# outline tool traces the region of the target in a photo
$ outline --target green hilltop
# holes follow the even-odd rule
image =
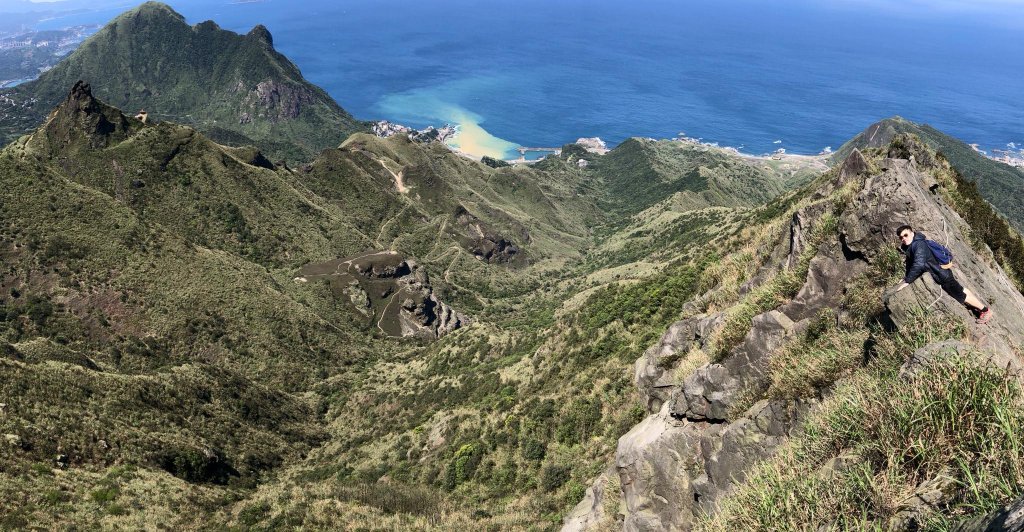
[[[305,80],[297,67],[274,49],[272,37],[265,27],[258,26],[244,36],[222,29],[210,20],[190,27],[182,16],[163,3],[147,2],[119,16],[81,44],[76,51],[35,80],[5,91],[12,104],[0,109],[0,131],[7,142],[35,128],[79,79],[89,82],[99,97],[128,112],[145,109],[151,120],[191,124],[213,138],[232,145],[255,144],[274,160],[307,161],[324,148],[337,146],[350,134],[367,127],[354,119],[323,90]]]

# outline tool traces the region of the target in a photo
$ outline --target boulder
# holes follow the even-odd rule
[[[767,386],[768,355],[794,333],[795,324],[784,313],[773,310],[754,317],[750,330],[740,345],[736,347],[725,361],[704,366],[684,381],[681,392],[674,395],[670,411],[672,415],[689,419],[719,422],[726,421],[734,402],[741,397],[741,392],[748,389],[758,389]]]
[[[703,314],[673,323],[662,336],[658,343],[647,349],[634,365],[634,380],[641,394],[645,396],[649,413],[656,413],[681,383],[671,377],[671,368],[694,347],[703,347],[711,333],[718,328],[724,319],[724,313],[717,313],[712,315]]]
[[[694,518],[692,507],[693,497],[692,480],[704,472],[700,450],[703,429],[694,424],[676,420],[663,408],[661,412],[648,417],[619,440],[616,456],[616,465],[619,475],[626,514],[623,526],[624,531],[655,531],[688,530]]]
[[[561,532],[579,532],[596,529],[603,522],[611,517],[606,515],[604,506],[605,502],[605,493],[611,476],[616,474],[614,466],[597,477],[586,491],[583,499],[564,518]]]

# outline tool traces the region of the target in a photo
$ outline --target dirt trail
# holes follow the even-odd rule
[[[409,191],[404,184],[404,169],[399,170],[397,174],[389,168],[386,164],[384,160],[378,158],[377,161],[394,179],[397,189],[400,193],[405,194]]]

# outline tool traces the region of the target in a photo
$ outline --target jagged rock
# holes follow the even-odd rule
[[[752,466],[771,455],[792,433],[809,408],[809,403],[799,402],[762,400],[751,407],[742,417],[724,427],[719,436],[704,444],[706,473],[696,483],[694,501],[699,503],[702,510],[712,512],[716,502],[736,485],[742,483]]]
[[[705,420],[719,422],[726,420],[734,402],[739,398],[740,392],[748,388],[761,388],[767,384],[768,355],[782,343],[785,338],[793,334],[795,325],[786,315],[778,311],[770,311],[754,317],[752,326],[744,340],[724,362],[704,366],[684,381],[681,393],[677,393],[670,404],[672,415],[693,420]]]
[[[104,148],[116,144],[125,139],[143,126],[141,121],[126,116],[118,110],[105,104],[94,98],[89,84],[79,80],[74,85],[62,104],[53,111],[42,130],[43,134],[37,133],[31,137],[30,143],[37,145],[43,144],[45,152],[56,153],[83,141],[90,148]]]
[[[795,212],[792,218],[790,226],[790,247],[785,267],[789,269],[795,268],[798,264],[812,236],[812,224],[824,214],[828,207],[825,203],[814,203]]]
[[[957,526],[954,530],[958,532],[1024,532],[1024,496],[1000,509],[985,516],[971,519]]]
[[[659,413],[648,417],[619,440],[616,459],[626,513],[623,530],[632,531],[688,530],[694,516],[691,507],[694,499],[691,480],[703,473],[700,449],[702,430],[698,425],[675,420],[663,409]],[[710,426],[708,430],[715,431],[718,427]]]
[[[635,364],[634,377],[641,394],[647,397],[647,408],[650,413],[657,412],[679,384],[681,383],[671,378],[669,370],[676,359],[684,356],[692,347],[702,347],[710,335],[724,321],[724,313],[717,313],[712,315],[700,315],[676,322],[664,333],[658,343],[645,351]]]
[[[815,256],[809,263],[806,281],[791,302],[783,306],[780,310],[794,321],[801,321],[813,318],[825,307],[835,308],[842,297],[848,281],[858,275],[867,267],[867,263],[857,258],[846,259],[834,249],[830,252]]]
[[[626,513],[623,530],[688,530],[696,517],[713,510],[718,501],[743,479],[752,466],[770,455],[792,434],[808,408],[808,404],[766,400],[757,403],[731,424],[694,423],[676,419],[669,414],[667,405],[658,413],[650,416],[619,440],[616,462],[620,477]]]
[[[489,263],[512,263],[520,253],[520,248],[509,239],[485,226],[483,222],[460,205],[454,213],[456,226],[461,230],[462,236],[460,240],[464,247],[478,258]]]
[[[945,342],[927,346],[912,354],[902,373],[907,379],[937,357],[983,353],[983,362],[1021,372],[1014,346],[1024,345],[1024,299],[997,264],[975,252],[966,241],[963,220],[934,193],[934,183],[921,172],[934,162],[909,153],[915,160],[885,159],[877,171],[856,151],[844,162],[835,182],[825,185],[833,190],[854,181],[862,186],[838,222],[838,234],[811,239],[822,216],[832,205],[828,194],[820,190],[791,219],[790,233],[778,246],[781,267],[795,267],[806,252],[813,252],[805,282],[792,301],[754,318],[745,340],[719,362],[703,366],[676,387],[658,372],[658,360],[671,355],[676,344],[685,342],[694,323],[680,322],[637,362],[635,376],[641,392],[656,406],[660,386],[672,392],[658,413],[653,414],[620,439],[616,457],[624,500],[624,530],[686,530],[691,526],[695,515],[714,512],[718,502],[749,474],[753,466],[766,458],[793,434],[814,404],[791,401],[760,401],[741,415],[734,413],[744,399],[762,392],[768,383],[767,364],[771,353],[810,322],[824,308],[840,308],[846,284],[877,260],[886,246],[895,246],[895,229],[906,222],[950,248],[956,258],[956,277],[991,306],[996,315],[988,325],[976,325],[970,313],[941,290],[928,276],[886,299],[888,325],[900,330],[915,320],[922,306],[968,323],[971,343]],[[925,482],[905,501],[899,517],[888,523],[894,527],[912,527],[918,514],[940,508],[950,486],[942,477]],[[824,465],[815,474],[829,476],[864,463],[860,456],[843,456]],[[1023,500],[999,520],[1016,511],[1015,530],[1024,528]]]
[[[599,154],[604,154],[609,151],[605,142],[600,137],[591,137],[587,138],[578,138],[575,142],[575,144],[582,146],[586,149],[587,152]]]
[[[334,294],[346,298],[355,310],[367,317],[371,317],[378,328],[385,333],[394,336],[419,336],[429,338],[437,338],[469,323],[468,317],[456,311],[439,299],[429,281],[429,276],[411,260],[394,251],[386,251],[365,254],[347,259],[337,259],[323,263],[309,264],[300,269],[298,282],[319,279],[328,280]]]
[[[927,273],[907,289],[894,294],[888,301],[888,311],[897,327],[910,318],[910,311],[918,307],[927,307],[964,320],[970,329],[972,340],[983,349],[1013,355],[1013,345],[1024,345],[1024,300],[999,265],[981,257],[967,244],[965,222],[947,205],[928,191],[919,171],[909,160],[885,159],[882,165],[883,172],[866,179],[864,187],[838,222],[844,244],[850,252],[858,254],[871,263],[881,249],[895,245],[895,229],[906,222],[930,238],[942,243],[951,250],[955,258],[954,274],[964,287],[977,295],[994,310],[994,318],[985,326],[974,325],[973,317],[964,307],[942,292]]]
[[[835,184],[836,187],[840,187],[852,180],[858,180],[866,176],[870,170],[869,164],[862,154],[858,149],[854,149],[844,161],[839,170]]]
[[[22,440],[20,436],[16,434],[4,434],[4,439],[9,446],[14,447],[20,448],[22,445]]]
[[[610,476],[616,474],[614,466],[597,477],[593,483],[587,489],[583,499],[564,517],[561,532],[580,532],[597,528],[600,524],[607,519],[604,506],[604,499]]]

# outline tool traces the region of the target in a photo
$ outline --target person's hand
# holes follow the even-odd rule
[[[897,292],[909,285],[902,282],[900,284],[887,290],[883,293],[882,298],[883,304],[888,305],[890,298]]]

